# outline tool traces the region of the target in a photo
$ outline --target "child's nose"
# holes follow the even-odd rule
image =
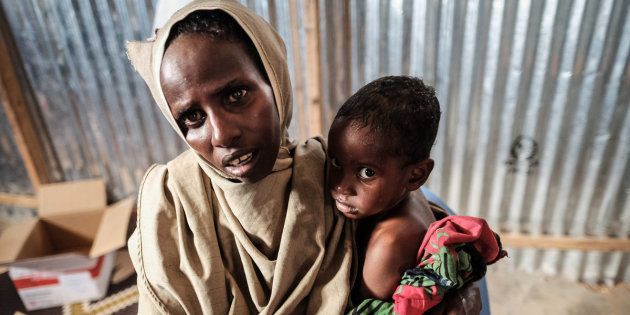
[[[354,190],[353,187],[353,183],[352,176],[348,174],[342,174],[335,183],[333,187],[336,192],[342,195],[353,195]]]

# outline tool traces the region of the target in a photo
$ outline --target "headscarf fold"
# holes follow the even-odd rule
[[[165,165],[154,165],[147,171],[141,185],[138,200],[138,220],[136,230],[129,241],[129,250],[137,272],[140,295],[139,313],[152,312],[186,314],[302,314],[307,313],[336,314],[343,313],[348,299],[353,266],[351,223],[333,210],[325,186],[325,146],[321,139],[312,139],[298,146],[289,141],[287,130],[291,116],[291,90],[284,43],[268,23],[235,1],[196,1],[176,12],[151,41],[128,43],[128,55],[135,68],[146,82],[162,113],[180,136],[184,137],[170,111],[160,85],[160,70],[165,44],[173,25],[197,10],[221,10],[231,15],[251,39],[260,56],[271,85],[281,124],[281,148],[272,173],[256,183],[236,183],[226,174],[213,166],[191,149]]]

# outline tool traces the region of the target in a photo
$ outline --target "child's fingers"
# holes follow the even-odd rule
[[[480,289],[474,284],[462,288],[455,293],[452,298],[453,302],[445,306],[445,310],[443,314],[453,315],[468,314],[466,315],[472,314],[476,315],[481,313],[482,305]]]
[[[425,314],[430,315],[460,315],[465,314],[469,315],[473,314],[475,315],[480,314],[482,308],[482,304],[480,290],[474,282],[473,284],[465,286],[458,290],[450,293],[445,296],[441,303],[432,308]]]

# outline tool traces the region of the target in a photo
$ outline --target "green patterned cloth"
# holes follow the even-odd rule
[[[422,314],[442,301],[446,293],[460,288],[465,284],[479,280],[484,276],[488,265],[505,256],[498,236],[491,230],[483,219],[463,216],[449,216],[430,225],[419,251],[420,263],[415,267],[405,272],[393,296],[393,301],[383,301],[371,298],[363,300],[358,306],[351,310],[348,314],[398,314],[402,315],[411,314]]]

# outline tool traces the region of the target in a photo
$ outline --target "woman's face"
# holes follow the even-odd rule
[[[245,182],[256,182],[270,173],[277,157],[280,144],[280,122],[271,86],[257,68],[255,63],[246,52],[243,44],[224,40],[214,40],[203,34],[183,34],[174,40],[165,52],[161,67],[161,79],[162,89],[171,111],[190,146],[215,167]]]

